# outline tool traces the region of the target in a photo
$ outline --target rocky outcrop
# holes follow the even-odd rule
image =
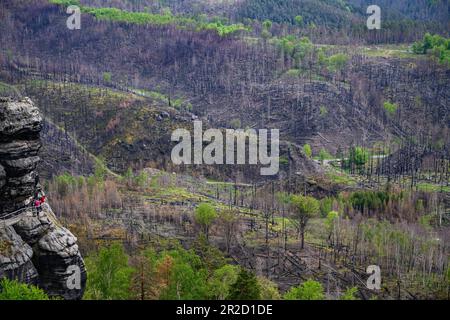
[[[86,281],[86,273],[84,263],[77,245],[77,238],[59,223],[48,203],[44,204],[39,212],[32,206],[35,195],[43,192],[39,183],[39,178],[36,168],[40,160],[38,154],[41,144],[39,135],[42,127],[42,119],[37,107],[27,98],[17,101],[0,97],[0,278],[6,277],[23,282],[40,286],[51,296],[59,296],[65,299],[78,299],[82,298]]]

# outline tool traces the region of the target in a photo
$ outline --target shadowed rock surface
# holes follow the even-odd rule
[[[77,238],[58,222],[49,204],[45,203],[39,213],[32,206],[34,197],[38,192],[42,192],[36,167],[40,160],[38,154],[41,144],[39,135],[42,128],[42,118],[38,109],[30,99],[26,98],[16,101],[6,98],[0,98],[0,278],[6,277],[30,284],[37,285],[46,291],[49,296],[59,296],[65,299],[82,299],[86,281],[86,270],[77,245]],[[77,285],[77,271],[79,271],[80,286]]]

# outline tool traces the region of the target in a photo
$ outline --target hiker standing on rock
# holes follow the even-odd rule
[[[38,193],[35,198],[34,202],[34,206],[39,214],[42,210],[42,204],[44,204],[46,200],[46,196],[44,195],[40,196],[40,193]]]

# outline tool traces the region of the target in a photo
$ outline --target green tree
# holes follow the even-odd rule
[[[321,162],[322,163],[327,159],[331,159],[332,157],[326,150],[322,148],[319,153],[319,159]]]
[[[313,280],[309,280],[296,287],[292,287],[284,296],[284,299],[289,300],[322,300],[325,298],[323,289],[322,284]]]
[[[266,40],[268,39],[273,35],[270,33],[270,29],[272,29],[272,21],[268,20],[265,20],[263,23],[263,29],[261,33],[261,35],[265,41]]]
[[[349,59],[347,55],[343,54],[338,54],[330,56],[327,60],[327,66],[330,72],[336,72],[342,70],[346,65]]]
[[[385,110],[390,118],[394,117],[397,111],[398,107],[396,104],[386,101],[383,105]]]
[[[309,144],[305,144],[303,147],[303,151],[308,158],[311,158],[312,154],[312,150],[310,145]]]
[[[301,60],[305,59],[305,58],[308,54],[312,52],[313,48],[314,48],[312,43],[308,37],[302,37],[300,40],[295,43],[295,49],[293,58],[294,58],[297,65],[299,64]]]
[[[208,295],[210,299],[219,300],[225,300],[229,295],[231,286],[235,283],[238,277],[239,269],[237,266],[230,265],[226,265],[214,271],[213,275],[209,278],[208,283]]]
[[[368,154],[367,150],[361,147],[351,147],[350,150],[349,159],[346,161],[344,161],[344,167],[351,169],[355,166],[359,168],[363,167],[367,162],[369,158],[369,154]]]
[[[295,22],[298,26],[302,26],[303,24],[303,17],[301,15],[297,15],[295,18]]]
[[[270,31],[270,30],[272,27],[272,21],[270,20],[265,20],[263,23],[263,28],[268,31]]]
[[[195,213],[195,221],[202,227],[203,231],[207,238],[208,240],[209,238],[209,229],[211,225],[217,217],[217,213],[214,207],[211,205],[207,203],[202,203],[196,208]]]
[[[208,242],[204,234],[200,234],[194,242],[193,249],[197,255],[201,258],[205,268],[208,270],[209,274],[215,270],[227,264],[227,260],[224,256],[222,251],[210,244]]]
[[[334,197],[326,197],[320,201],[320,212],[322,217],[327,217],[328,213],[333,210]]]
[[[290,219],[297,227],[299,234],[301,238],[301,248],[304,249],[304,242],[307,223],[308,223],[310,219],[318,215],[320,211],[320,202],[314,198],[309,196],[291,196],[291,204],[293,213]]]
[[[330,211],[327,216],[325,221],[325,225],[327,230],[328,236],[328,242],[329,240],[332,245],[336,239],[337,242],[338,240],[338,225],[339,213],[335,211]]]
[[[88,279],[86,291],[86,298],[98,300],[122,300],[130,298],[131,277],[134,271],[128,264],[128,256],[125,252],[123,246],[120,244],[114,244],[106,248],[101,248],[97,254],[91,257],[87,257],[86,261],[88,273]]]
[[[44,291],[39,288],[35,286],[21,283],[15,280],[10,280],[5,278],[0,281],[0,301],[3,300],[49,300],[49,298]]]
[[[103,183],[105,179],[107,173],[107,169],[102,159],[97,158],[95,161],[94,171],[94,175],[97,182],[99,183]]]
[[[144,170],[143,170],[134,178],[135,184],[139,187],[143,188],[147,187],[148,182],[149,178],[149,177],[146,171]]]
[[[276,283],[264,277],[258,277],[258,282],[261,290],[261,294],[260,298],[263,300],[280,300],[281,296],[278,287]]]
[[[235,283],[233,283],[230,289],[230,293],[228,297],[229,300],[259,300],[261,296],[261,289],[257,278],[254,273],[243,268],[241,269]]]
[[[167,283],[160,293],[159,299],[166,300],[203,300],[207,298],[207,272],[199,256],[192,250],[185,250],[181,248],[181,249],[172,250],[164,254],[161,261],[166,261],[168,256],[172,262]]]
[[[110,84],[112,79],[112,76],[110,72],[104,72],[103,75],[103,80],[106,84]]]

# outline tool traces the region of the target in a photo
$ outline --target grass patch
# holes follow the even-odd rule
[[[427,192],[443,192],[450,193],[450,186],[443,186],[435,184],[429,183],[418,183],[417,186],[417,190]]]
[[[357,181],[353,178],[348,175],[343,173],[333,172],[330,172],[326,173],[327,178],[332,182],[336,184],[344,185],[349,186],[355,186],[357,183]]]

